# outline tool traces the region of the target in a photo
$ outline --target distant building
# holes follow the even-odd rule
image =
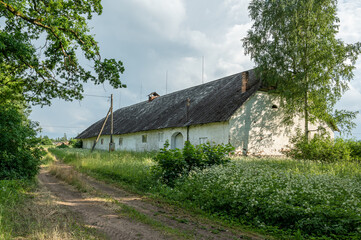
[[[261,80],[257,78],[253,70],[250,70],[196,86],[161,96],[154,92],[149,95],[149,100],[130,106],[122,108],[114,112],[114,131],[113,140],[115,144],[115,150],[148,151],[159,150],[164,144],[167,139],[173,148],[182,148],[186,139],[195,145],[208,142],[215,143],[231,143],[239,154],[270,155],[280,155],[283,150],[287,149],[291,137],[295,135],[297,128],[304,129],[304,120],[300,118],[294,119],[294,125],[288,126],[282,124],[282,111],[279,107],[279,103],[276,97],[270,95],[262,85]],[[83,148],[91,149],[104,121],[102,118],[76,137],[83,140]],[[109,119],[95,148],[108,150],[110,139],[110,122]],[[315,133],[319,126],[309,125],[310,132]],[[324,127],[333,137],[333,130],[324,123]]]

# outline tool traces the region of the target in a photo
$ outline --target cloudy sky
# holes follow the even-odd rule
[[[105,116],[108,110],[110,103],[108,98],[91,96],[109,96],[114,93],[114,104],[116,109],[146,100],[148,94],[155,91],[162,95],[178,90],[197,85],[202,83],[202,59],[204,55],[204,82],[213,80],[255,67],[254,63],[244,53],[241,40],[251,26],[247,8],[250,1],[240,0],[214,0],[202,1],[180,0],[102,0],[103,6],[103,14],[94,18],[90,23],[93,33],[100,46],[103,57],[112,58],[123,61],[125,68],[122,80],[128,87],[116,90],[107,85],[94,86],[90,84],[85,85],[85,97],[83,101],[66,102],[62,100],[54,100],[50,107],[34,107],[30,119],[40,122],[43,130],[41,134],[54,138],[61,137],[65,134],[69,137],[74,137],[91,124]],[[338,15],[341,21],[339,37],[347,43],[353,43],[361,40],[361,0],[340,0],[338,4]],[[348,91],[336,107],[340,109],[355,110],[361,111],[361,59],[356,64],[355,76]],[[353,130],[353,137],[361,139],[361,114],[357,118],[357,128]]]

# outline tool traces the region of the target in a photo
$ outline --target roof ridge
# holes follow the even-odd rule
[[[227,76],[217,79],[204,83],[193,86],[183,89],[172,92],[164,95],[160,95],[157,99],[163,98],[166,96],[178,93],[179,92],[188,90],[202,86],[209,85],[214,82],[223,80],[227,78],[231,78],[232,77],[240,74],[244,72],[251,71],[254,69],[250,69],[245,71],[240,72]],[[145,100],[143,101],[126,106],[125,106],[114,111],[115,112],[119,110],[124,109],[129,107],[133,107],[139,104],[147,103],[148,101],[149,100]]]
[[[114,134],[122,134],[160,129],[175,127],[183,127],[193,125],[217,122],[227,121],[232,114],[251,96],[258,90],[260,80],[253,74],[249,74],[250,77],[247,85],[247,89],[246,93],[242,93],[242,74],[244,71],[201,84],[167,94],[156,98],[152,101],[144,101],[118,109],[114,113]],[[87,138],[96,136],[100,131],[104,118],[94,123],[77,136],[77,138]],[[108,120],[102,133],[106,135],[110,133],[110,124]],[[191,104],[189,110],[189,116],[186,112],[186,99],[191,98]]]

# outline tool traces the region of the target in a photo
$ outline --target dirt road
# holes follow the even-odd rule
[[[55,177],[47,169],[43,169],[39,175],[39,182],[47,188],[51,194],[55,195],[58,200],[58,204],[68,208],[82,221],[88,226],[96,229],[103,233],[110,239],[265,239],[264,237],[229,229],[220,225],[206,220],[202,220],[187,213],[180,209],[162,204],[161,205],[115,187],[95,180],[82,174],[76,173],[76,178],[90,190],[85,193],[82,193],[72,186],[69,185]],[[59,163],[55,165],[59,174],[69,171],[74,171],[70,166]]]

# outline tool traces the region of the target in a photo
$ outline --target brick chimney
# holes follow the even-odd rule
[[[148,102],[150,102],[156,98],[160,96],[160,95],[155,92],[153,92],[148,95],[149,99],[148,97]]]
[[[249,73],[247,70],[246,72],[242,72],[242,86],[241,93],[245,93],[247,90],[247,85],[249,77]]]

